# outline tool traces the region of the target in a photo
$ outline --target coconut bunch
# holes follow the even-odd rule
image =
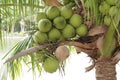
[[[36,57],[39,62],[43,64],[42,65],[45,71],[51,73],[55,72],[60,66],[58,65],[62,65],[59,63],[62,62],[66,60],[69,57],[70,53],[69,49],[64,45],[58,45],[57,43],[64,41],[71,40],[72,40],[78,37],[83,37],[88,35],[88,27],[84,24],[83,20],[83,16],[80,15],[73,10],[72,5],[75,4],[74,0],[71,2],[73,3],[69,3],[69,0],[67,2],[64,0],[62,4],[65,6],[59,6],[61,7],[55,6],[50,6],[43,12],[38,12],[36,16],[36,21],[38,25],[37,29],[38,29],[33,35],[33,40],[35,44],[40,45],[47,43],[49,44],[50,43],[52,44],[53,42],[53,45],[50,46],[45,49],[44,48],[45,52],[42,52],[40,51],[36,53]],[[57,44],[54,45],[54,43],[55,43]],[[52,64],[54,65],[51,65]]]
[[[49,6],[45,12],[39,12],[37,15],[36,20],[38,23],[38,27],[37,27],[38,29],[34,35],[33,34],[33,39],[35,43],[40,44],[42,44],[46,42],[55,42],[65,40],[69,40],[76,37],[77,36],[87,36],[88,30],[87,26],[83,23],[83,19],[82,16],[81,16],[78,14],[74,13],[71,7],[65,6],[58,7],[54,6],[50,6],[50,8]]]
[[[102,1],[101,2],[99,8],[100,13],[101,13],[104,18],[103,17],[104,20],[103,21],[106,26],[110,26],[113,20],[115,23],[118,16],[116,15],[118,15],[119,7],[120,7],[119,4],[119,0],[104,0]]]

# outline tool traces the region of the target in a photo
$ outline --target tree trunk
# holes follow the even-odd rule
[[[116,77],[116,65],[111,61],[113,60],[109,59],[101,58],[103,59],[99,59],[96,63],[95,70],[96,68],[96,80],[117,80]]]

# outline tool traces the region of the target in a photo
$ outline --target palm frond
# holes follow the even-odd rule
[[[98,1],[100,0],[86,0],[86,2],[85,7],[89,8],[87,9],[87,13],[86,16],[87,14],[87,19],[93,21],[91,22],[95,24],[93,25],[99,25],[100,23],[100,17],[98,6],[99,7],[98,3],[99,5]]]
[[[13,80],[14,80],[20,76],[22,69],[22,59],[17,59],[9,63],[7,63],[7,66],[9,74],[12,79]],[[3,59],[7,57],[8,55],[12,55],[12,56],[17,54],[19,52],[32,46],[31,41],[31,36],[27,37],[23,40],[19,42],[14,46],[13,47],[9,52],[8,50],[8,52],[3,58]]]
[[[29,47],[30,46],[29,42],[31,38],[31,37],[32,36],[28,37],[21,41],[17,43],[16,42],[16,46],[15,44],[12,49],[9,50],[3,58],[3,59],[7,57],[9,54],[14,55],[15,55],[19,52]]]
[[[4,34],[6,33],[10,33],[15,31],[14,29],[19,25],[16,25],[17,23],[20,24],[18,23],[22,20],[25,21],[29,21],[29,23],[25,25],[29,26],[29,31],[30,29],[30,27],[35,27],[36,25],[32,23],[35,23],[35,17],[34,17],[36,13],[37,12],[38,12],[45,7],[42,5],[41,4],[42,0],[0,0],[0,45],[3,45],[3,41],[5,41],[4,38],[6,35]],[[33,62],[35,62],[34,59],[34,54],[30,55],[32,56],[26,56],[23,58],[24,57],[17,59],[14,60],[14,61],[4,64],[5,69],[4,69],[3,73],[0,77],[1,80],[6,80],[10,77],[12,80],[16,80],[20,75],[22,70],[22,64],[24,63],[30,68],[28,64],[27,63],[28,61],[32,62],[32,69],[34,74],[35,70],[34,68],[40,69],[38,70],[41,71],[41,66],[36,63]],[[11,56],[13,56],[22,51],[23,50],[25,50],[31,47],[32,45],[33,47],[32,41],[32,37],[31,35],[27,37],[23,40],[15,44],[8,52],[8,53],[5,54],[3,58],[4,60]],[[2,32],[6,32],[4,33]]]
[[[22,69],[22,65],[20,60],[15,60],[15,61],[8,63],[8,68],[7,66],[9,74],[11,79],[14,80],[18,79],[21,73]]]

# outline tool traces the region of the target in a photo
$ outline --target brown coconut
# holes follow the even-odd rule
[[[60,47],[56,47],[58,48],[56,49],[54,54],[59,61],[63,61],[67,59],[69,55],[69,49],[65,46],[58,46]]]

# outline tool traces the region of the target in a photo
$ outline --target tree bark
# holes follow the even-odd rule
[[[116,66],[112,61],[111,59],[101,59],[97,61],[95,66],[96,72],[96,80],[117,80],[116,77]]]

